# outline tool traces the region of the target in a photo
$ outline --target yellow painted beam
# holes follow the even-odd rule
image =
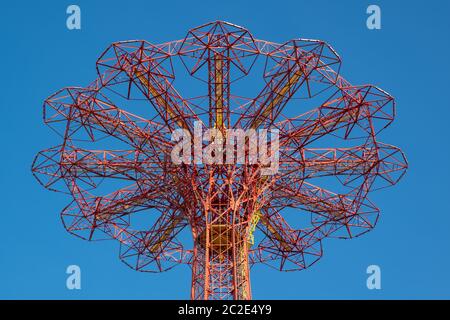
[[[215,118],[215,127],[223,130],[223,62],[220,57],[216,57],[215,62]]]
[[[256,128],[267,118],[276,106],[280,103],[284,96],[288,91],[290,89],[299,81],[303,73],[300,70],[299,72],[295,72],[293,76],[289,78],[288,82],[276,93],[274,94],[276,95],[274,99],[266,106],[262,106],[263,110],[259,116],[254,120],[251,127],[255,129]]]
[[[145,76],[145,74],[137,70],[135,72],[138,78],[142,85],[144,85],[149,91],[156,101],[159,106],[163,106],[171,119],[173,119],[177,118],[177,121],[176,121],[181,128],[189,130],[189,128],[184,120],[178,113],[163,97],[153,85],[149,82]]]
[[[150,252],[155,253],[153,252],[157,252],[160,249],[164,242],[169,237],[172,232],[183,219],[181,216],[176,216],[165,229],[163,233],[158,237],[155,244],[150,248]]]

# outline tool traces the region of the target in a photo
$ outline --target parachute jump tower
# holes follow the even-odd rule
[[[183,39],[156,45],[138,40],[113,43],[97,60],[97,79],[86,87],[67,87],[47,98],[44,104],[44,121],[62,137],[62,144],[38,153],[32,165],[33,173],[41,184],[49,189],[68,193],[73,200],[61,213],[63,223],[68,232],[88,240],[111,238],[120,242],[120,259],[137,271],[162,272],[178,264],[188,264],[192,267],[191,299],[251,299],[250,267],[259,262],[282,271],[306,269],[322,256],[322,240],[327,237],[352,238],[371,230],[377,222],[379,211],[367,196],[372,190],[396,184],[406,171],[407,161],[399,148],[377,141],[376,136],[394,120],[394,99],[384,91],[372,85],[353,86],[339,75],[340,58],[328,44],[319,40],[297,39],[281,44],[255,39],[246,29],[226,22],[216,21],[190,30]],[[193,135],[196,121],[203,129],[216,128],[225,133],[227,129],[277,129],[279,133],[279,171],[271,175],[262,175],[263,165],[251,163],[229,164],[174,163],[170,156],[176,142],[171,139],[173,131],[180,127]],[[271,145],[267,153],[278,152]]]

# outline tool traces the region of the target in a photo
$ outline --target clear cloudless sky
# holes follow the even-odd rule
[[[406,152],[410,166],[408,173],[397,186],[377,192],[372,198],[382,211],[381,219],[374,230],[360,238],[349,240],[324,240],[324,257],[311,268],[300,272],[283,273],[261,266],[252,268],[252,290],[255,299],[354,298],[358,299],[399,298],[450,298],[450,171],[449,130],[450,108],[448,96],[450,80],[450,2],[445,0],[413,1],[305,1],[301,0],[261,1],[77,1],[82,10],[82,30],[70,32],[66,27],[66,8],[72,1],[2,1],[0,5],[0,58],[1,63],[0,110],[1,155],[0,164],[0,298],[84,299],[156,299],[189,298],[190,284],[190,268],[182,266],[161,274],[146,274],[131,270],[118,259],[118,243],[111,241],[89,243],[68,234],[61,224],[59,213],[69,200],[65,195],[47,191],[36,182],[30,171],[31,162],[38,151],[57,144],[61,141],[42,121],[42,102],[50,94],[65,86],[85,86],[95,78],[95,60],[111,42],[130,39],[143,39],[157,43],[183,38],[188,29],[213,20],[224,20],[246,27],[258,38],[278,42],[300,37],[324,40],[331,44],[343,59],[342,75],[353,84],[374,83],[397,97],[397,117],[393,125],[383,133],[382,140],[400,147]],[[382,29],[374,32],[366,28],[366,7],[371,4],[380,5],[382,12]],[[82,272],[82,290],[66,290],[66,267],[71,264],[80,265]],[[382,273],[382,290],[368,290],[366,286],[366,267],[372,264],[380,265]]]

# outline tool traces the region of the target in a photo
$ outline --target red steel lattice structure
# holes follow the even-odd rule
[[[353,86],[339,75],[340,59],[334,50],[323,41],[298,39],[279,44],[256,39],[244,28],[226,22],[216,21],[190,30],[184,39],[156,45],[143,41],[114,42],[97,61],[97,79],[86,88],[66,87],[45,100],[43,120],[63,137],[62,144],[38,153],[33,163],[32,171],[41,184],[52,190],[68,192],[74,200],[61,212],[63,224],[69,232],[88,240],[98,239],[105,235],[120,242],[120,258],[135,270],[155,272],[167,270],[182,262],[192,266],[192,299],[251,299],[249,268],[256,263],[263,263],[281,270],[301,270],[316,262],[322,254],[321,240],[326,237],[352,238],[368,231],[377,223],[379,210],[367,197],[370,190],[395,184],[405,172],[408,163],[400,149],[377,141],[376,135],[394,120],[394,98],[373,85]],[[262,176],[260,164],[174,164],[169,156],[176,142],[171,140],[172,131],[179,127],[193,133],[195,120],[205,128],[279,129],[279,171],[274,175]],[[249,75],[262,80],[257,95],[248,98],[234,92]],[[306,226],[294,226],[283,213],[295,210],[310,213],[310,220]],[[341,192],[332,192],[314,183],[331,179]],[[352,143],[344,147],[311,147],[314,142]],[[133,219],[144,214],[151,216],[153,221],[141,228]],[[187,96],[174,89],[180,79],[189,90],[192,94]],[[188,248],[181,231],[191,230],[193,246]],[[140,104],[141,117],[129,111],[134,104]],[[256,61],[262,61],[261,72],[253,71]],[[97,147],[112,137],[105,149]],[[175,73],[175,64],[186,67]],[[105,185],[115,190],[103,191]],[[310,101],[316,104],[308,111]]]

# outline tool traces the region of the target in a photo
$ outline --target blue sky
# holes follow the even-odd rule
[[[372,198],[382,211],[381,221],[373,231],[360,238],[349,240],[325,240],[323,258],[310,269],[294,273],[281,273],[259,265],[252,270],[253,297],[257,299],[354,298],[358,299],[399,298],[450,298],[450,220],[449,187],[450,173],[448,148],[450,107],[447,96],[449,84],[450,6],[449,1],[290,1],[281,1],[174,1],[170,3],[158,1],[76,1],[82,11],[82,30],[70,31],[65,27],[67,1],[44,1],[25,3],[3,2],[0,9],[1,56],[2,66],[0,105],[2,117],[0,131],[2,138],[0,176],[1,213],[0,270],[0,298],[54,298],[59,299],[92,298],[159,299],[189,298],[190,270],[183,265],[163,274],[147,274],[133,271],[118,260],[118,243],[108,241],[89,243],[67,234],[60,221],[59,213],[69,200],[66,196],[46,191],[31,177],[30,168],[34,156],[39,150],[58,144],[60,139],[42,123],[42,102],[48,95],[65,86],[89,84],[95,77],[95,60],[111,42],[130,39],[145,39],[156,44],[184,37],[188,29],[213,20],[224,20],[246,27],[258,38],[278,42],[300,37],[324,40],[331,44],[343,59],[342,75],[353,84],[374,83],[397,97],[397,117],[393,125],[382,134],[382,140],[400,147],[406,152],[410,166],[408,173],[397,186],[376,193]],[[365,25],[368,4],[378,4],[382,11],[382,30],[369,31]],[[67,290],[65,269],[70,264],[80,265],[82,272],[82,290]],[[366,289],[366,266],[378,264],[382,271],[382,290]]]

